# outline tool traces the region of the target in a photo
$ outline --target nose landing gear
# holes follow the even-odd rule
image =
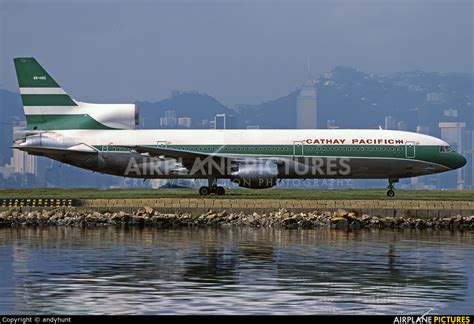
[[[387,196],[391,198],[395,196],[395,193],[394,188],[395,190],[394,184],[399,182],[399,179],[388,179],[389,183],[389,184],[387,188]]]

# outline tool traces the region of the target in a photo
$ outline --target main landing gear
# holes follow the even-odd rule
[[[394,184],[399,182],[399,179],[389,179],[388,178],[389,184],[387,188],[387,193],[386,193],[388,197],[395,197]]]
[[[200,195],[202,196],[206,196],[212,194],[221,195],[225,195],[225,191],[224,187],[220,186],[217,186],[217,179],[208,179],[208,186],[204,186],[200,187],[199,192]]]

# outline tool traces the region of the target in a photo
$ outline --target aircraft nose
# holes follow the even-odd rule
[[[462,155],[458,153],[455,153],[455,155],[452,160],[450,164],[450,167],[453,169],[457,169],[463,167],[467,162],[466,158]]]

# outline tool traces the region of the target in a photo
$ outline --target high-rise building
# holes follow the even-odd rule
[[[474,131],[466,131],[466,139],[464,147],[464,155],[467,161],[467,163],[465,167],[465,189],[474,189]]]
[[[238,128],[237,117],[238,116],[232,115],[227,115],[226,124],[226,129],[236,129]]]
[[[474,190],[474,131],[471,131],[470,137],[471,141],[470,142],[469,153],[471,153],[467,156],[470,157],[470,176],[469,183],[471,191],[473,188]]]
[[[300,92],[297,97],[297,129],[317,129],[317,97],[316,93],[315,84],[311,78],[309,72],[309,63],[308,66],[308,79],[303,85]]]
[[[219,114],[218,113],[215,117],[213,125],[215,129],[237,129],[237,117],[233,115]]]
[[[433,92],[431,93],[427,93],[426,97],[426,101],[429,102],[436,103],[440,103],[444,101],[445,97],[446,96],[442,93]]]
[[[225,129],[226,123],[226,115],[224,114],[217,114],[215,117],[214,121],[214,125],[215,129]]]
[[[466,139],[465,132],[466,123],[462,122],[440,122],[439,126],[441,130],[441,139],[449,143],[454,150],[461,154],[465,154],[464,150],[465,148],[465,143]],[[464,189],[465,181],[465,168],[461,168],[456,170],[457,174],[457,189]]]
[[[166,111],[165,112],[165,117],[168,118],[176,118],[176,111],[172,110],[168,110]]]
[[[15,173],[25,174],[29,173],[30,174],[37,174],[38,163],[37,162],[37,156],[27,154],[26,152],[15,149],[13,151],[13,156],[11,160],[11,165],[14,169]],[[22,130],[24,126],[14,126],[13,129],[13,134]]]
[[[28,173],[32,174],[36,174],[37,170],[37,156],[27,154],[27,153],[16,149],[14,151],[13,149],[12,165],[14,168],[15,173],[26,174]]]
[[[327,128],[330,129],[337,129],[340,127],[336,125],[336,120],[327,120]]]
[[[178,126],[189,128],[191,125],[191,118],[189,117],[179,117],[178,120]]]
[[[386,116],[385,119],[385,129],[388,130],[395,130],[396,128],[396,119],[392,116]]]
[[[423,134],[428,135],[430,134],[430,130],[429,126],[418,125],[416,128],[416,132],[419,133]]]
[[[175,127],[177,124],[176,111],[172,110],[167,110],[166,112],[165,110],[165,115],[164,117],[160,117],[160,126],[163,127]]]
[[[459,114],[458,115],[458,110],[456,109],[447,109],[443,111],[444,116],[447,117],[452,117],[457,118]]]
[[[408,129],[408,123],[402,120],[402,121],[397,122],[397,130],[403,131],[407,131]]]

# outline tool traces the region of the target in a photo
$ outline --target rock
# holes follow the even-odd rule
[[[206,216],[206,217],[208,220],[212,220],[218,216],[216,215],[218,214],[214,213],[209,214],[209,212]]]
[[[44,209],[43,214],[45,214],[50,217],[54,215],[56,215],[56,211],[54,210],[45,210]]]
[[[354,230],[366,228],[411,228],[422,229],[426,228],[460,230],[474,230],[474,216],[434,217],[427,219],[394,217],[378,217],[365,214],[359,216],[354,212],[348,212],[343,209],[339,209],[335,212],[325,211],[315,211],[307,213],[301,212],[297,213],[282,209],[277,212],[272,212],[261,214],[252,211],[232,213],[223,210],[219,212],[210,210],[206,213],[196,216],[189,213],[178,213],[164,214],[150,207],[144,207],[131,214],[123,211],[113,212],[90,211],[70,209],[43,210],[39,211],[33,210],[10,209],[0,212],[0,226],[17,226],[21,225],[28,226],[48,225],[69,226],[121,226],[126,225],[168,227],[185,226],[214,226],[225,227],[234,226],[265,227],[269,228],[281,226],[288,229],[299,228],[316,228],[314,227],[341,229],[350,229]]]
[[[346,218],[345,218],[341,216],[334,216],[330,219],[332,223],[334,223],[342,221],[347,221]]]
[[[143,208],[145,213],[150,214],[150,215],[154,213],[154,211],[152,207],[146,206]]]
[[[217,215],[220,217],[226,217],[228,214],[226,210],[224,210]]]
[[[345,216],[349,214],[346,210],[342,209],[337,209],[337,211],[335,213],[336,216]]]

